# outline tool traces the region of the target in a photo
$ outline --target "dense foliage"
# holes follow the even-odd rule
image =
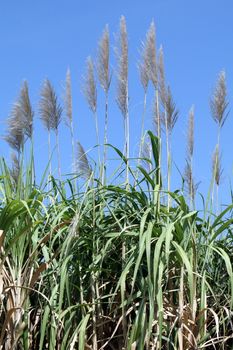
[[[145,349],[194,349],[209,348],[230,349],[232,330],[233,279],[232,270],[232,205],[218,216],[207,212],[203,214],[190,210],[182,193],[170,193],[172,205],[169,211],[159,200],[160,194],[156,178],[157,138],[150,134],[154,149],[153,171],[149,174],[143,174],[137,186],[115,186],[101,185],[93,177],[78,194],[74,193],[72,182],[65,184],[52,179],[51,189],[46,191],[33,185],[30,165],[25,176],[19,178],[16,187],[4,162],[2,162],[0,224],[2,232],[0,241],[1,249],[0,281],[1,305],[0,313],[1,332],[0,343],[3,349]],[[67,195],[64,189],[70,187]]]

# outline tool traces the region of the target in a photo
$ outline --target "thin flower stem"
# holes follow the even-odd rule
[[[56,146],[57,150],[58,166],[58,174],[60,181],[61,179],[61,157],[60,152],[59,137],[58,130],[56,130]]]
[[[101,171],[102,173],[101,167],[101,163],[100,148],[99,133],[98,122],[98,118],[96,110],[94,113],[95,124],[96,138],[98,150],[98,159],[100,174],[100,178],[102,178],[102,176]]]
[[[104,132],[104,140],[103,157],[103,161],[102,178],[102,184],[104,184],[106,180],[106,170],[107,152],[107,147],[108,137],[107,133],[108,129],[108,89],[105,94],[105,115]]]
[[[126,152],[127,164],[126,173],[127,171],[126,176],[126,183],[128,187],[129,185],[129,149],[130,143],[129,126],[129,115],[127,112],[126,121]]]
[[[145,90],[144,95],[143,110],[141,124],[141,133],[139,149],[138,159],[137,163],[137,167],[139,167],[141,163],[141,161],[143,150],[145,139],[145,137],[144,132],[145,134],[144,127],[145,121],[146,109],[147,97],[147,93]],[[137,181],[139,176],[139,170],[138,168],[136,173],[135,180],[135,185]]]
[[[167,198],[167,208],[169,213],[170,207],[170,193],[169,195],[170,190],[170,186],[171,178],[170,180],[171,174],[171,155],[170,138],[171,136],[168,129],[167,117],[166,116],[166,110],[165,113],[165,121],[166,139],[166,143],[167,161],[167,193],[168,191]]]
[[[216,183],[216,213],[218,216],[219,206],[219,184]],[[218,125],[217,141],[217,142],[219,154],[220,154],[220,139],[221,127],[219,123]]]
[[[138,166],[140,166],[141,160],[140,158],[142,157],[142,151],[144,143],[144,138],[145,140],[144,134],[144,130],[145,118],[146,112],[147,96],[147,92],[144,93],[144,94],[143,111],[141,125],[141,133],[140,144],[139,153]]]
[[[51,133],[49,129],[48,132],[48,149],[49,165],[49,174],[50,180],[51,182],[52,171],[52,167],[51,160],[52,162],[51,157]]]
[[[219,212],[219,186],[220,185],[216,184],[216,212],[217,216]]]
[[[159,213],[160,209],[160,199],[161,181],[161,151],[162,147],[161,136],[161,122],[160,118],[159,101],[159,92],[157,88],[156,88],[155,92],[156,96],[156,115],[157,121],[156,119],[157,124],[157,128],[158,144],[159,149],[158,156],[158,169],[156,170],[158,174],[158,186],[159,190],[157,194],[156,195],[157,209]]]
[[[218,126],[217,139],[217,145],[220,146],[220,138],[221,128],[222,127]]]
[[[195,196],[194,198],[195,193],[192,192],[196,191],[194,189],[194,187],[193,180],[190,187],[190,205],[194,211],[195,205],[194,200],[195,202]],[[191,174],[193,174],[193,155],[191,155],[190,158],[190,166]]]
[[[70,132],[71,136],[72,152],[72,162],[74,165],[75,161],[75,146],[74,137],[74,133],[73,122],[71,123]]]
[[[70,132],[71,138],[72,154],[72,162],[73,166],[72,167],[72,171],[74,170],[75,172],[75,165],[76,161],[75,156],[75,147],[74,132],[73,119],[70,124]],[[74,187],[75,193],[77,193],[78,187],[77,179],[75,177],[74,180]]]
[[[33,177],[33,183],[35,187],[36,183],[36,175],[35,164],[34,149],[34,133],[32,133],[31,141],[31,145],[32,161],[32,168],[33,174],[32,179]]]

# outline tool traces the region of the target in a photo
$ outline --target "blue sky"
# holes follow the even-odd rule
[[[220,70],[225,69],[231,110],[233,102],[233,4],[231,0],[198,0],[194,1],[180,0],[109,1],[105,0],[91,1],[67,0],[13,1],[0,2],[0,47],[1,53],[0,76],[0,133],[4,134],[6,119],[10,112],[12,104],[17,97],[22,81],[28,79],[32,102],[38,119],[37,109],[40,88],[44,78],[48,77],[54,85],[59,96],[62,96],[62,85],[64,81],[67,67],[71,69],[73,88],[74,114],[76,138],[78,138],[87,150],[95,144],[95,135],[93,119],[81,91],[82,76],[85,72],[85,62],[88,55],[95,57],[97,45],[105,25],[109,24],[111,36],[111,61],[113,74],[115,70],[114,46],[116,45],[114,34],[118,32],[119,19],[122,14],[126,17],[129,37],[130,91],[131,155],[136,149],[139,135],[143,98],[143,91],[140,84],[137,67],[140,46],[152,19],[155,21],[157,34],[157,46],[163,45],[165,57],[166,78],[172,89],[174,98],[181,113],[174,132],[173,145],[174,160],[179,170],[183,172],[185,152],[185,136],[188,112],[191,106],[195,105],[196,128],[195,139],[195,157],[194,164],[196,181],[201,182],[200,191],[206,191],[210,180],[211,156],[216,140],[216,126],[210,115],[209,108],[209,100]],[[226,201],[229,181],[232,176],[233,162],[232,151],[233,116],[231,111],[222,133],[222,159],[224,171],[220,195],[222,202]],[[115,102],[116,79],[113,75],[111,90],[109,141],[121,149],[123,142],[123,121]],[[47,140],[45,131],[37,118],[36,125],[36,154],[41,168],[46,165]],[[70,171],[71,155],[68,132],[63,123],[60,128],[62,149],[62,167],[63,173]],[[1,145],[2,155],[9,159],[9,148],[2,140]],[[100,90],[98,117],[103,121],[102,93]],[[147,127],[151,129],[151,103],[149,99],[147,118]],[[178,186],[179,176],[174,167],[175,182],[173,179],[173,186]]]

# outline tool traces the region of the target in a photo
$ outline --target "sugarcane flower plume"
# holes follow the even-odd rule
[[[149,66],[149,71],[150,79],[152,82],[155,88],[157,88],[158,79],[157,75],[157,71],[156,52],[156,41],[155,26],[154,21],[152,21],[149,29],[146,36],[146,37],[147,57]]]
[[[109,38],[109,30],[107,25],[106,24],[101,40],[99,41],[98,50],[97,71],[99,79],[100,84],[104,91],[107,93],[109,89],[111,80],[110,81],[109,61],[109,53],[110,49]]]
[[[128,39],[127,34],[126,21],[124,16],[122,16],[120,20],[120,25],[119,46],[117,52],[118,63],[117,82],[118,83],[117,88],[117,95],[116,99],[118,106],[121,111],[123,116],[126,117],[126,116],[128,112]]]
[[[150,78],[150,56],[149,51],[148,40],[144,41],[146,42],[142,42],[141,49],[141,58],[138,64],[138,67],[140,75],[140,80],[142,85],[145,92],[147,91]]]
[[[229,113],[227,110],[229,103],[227,99],[227,93],[226,82],[225,71],[221,71],[219,75],[217,83],[212,97],[210,101],[210,105],[212,116],[215,122],[221,127],[223,126]]]
[[[179,115],[179,111],[177,110],[175,102],[174,102],[170,87],[168,85],[166,98],[165,111],[164,118],[162,119],[163,123],[164,124],[165,124],[167,128],[169,133],[171,133],[177,121]]]
[[[22,123],[22,127],[26,136],[29,138],[32,138],[33,130],[33,126],[34,112],[32,108],[29,96],[29,90],[27,81],[24,81],[23,85],[21,89],[19,98],[17,102],[16,103],[18,106],[19,110],[21,114]]]
[[[41,98],[39,104],[39,109],[40,117],[45,127],[48,131],[53,130],[57,131],[62,117],[62,108],[60,104],[58,103],[58,99],[54,89],[52,85],[48,79],[45,79],[45,80],[42,87],[41,94]]]
[[[66,75],[65,92],[65,106],[66,118],[66,122],[69,128],[70,127],[71,127],[73,115],[72,117],[72,96],[71,79],[71,73],[69,68],[68,67]]]
[[[21,88],[19,96],[17,100],[13,105],[10,115],[7,122],[8,126],[7,134],[3,137],[6,142],[15,150],[19,153],[20,152],[25,141],[27,137],[32,139],[33,129],[33,124],[34,112],[33,112],[29,96],[28,85],[25,80]]]
[[[158,65],[158,83],[159,93],[160,99],[164,108],[165,108],[166,104],[167,96],[167,90],[165,81],[165,77],[164,58],[163,49],[161,46],[159,50]]]
[[[193,156],[194,146],[194,107],[192,107],[189,112],[188,126],[187,139],[187,152],[189,157],[191,158]]]
[[[84,77],[83,92],[87,100],[89,107],[93,113],[95,113],[97,109],[97,92],[95,76],[94,71],[94,64],[91,57],[88,57],[87,60],[87,72],[85,76]]]
[[[22,120],[22,117],[20,108],[18,103],[17,103],[15,104],[14,104],[10,115],[7,121],[8,126],[7,130],[7,134],[2,138],[9,144],[10,147],[19,153],[21,152],[23,144],[24,144],[24,124]]]

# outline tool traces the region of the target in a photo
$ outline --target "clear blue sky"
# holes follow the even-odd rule
[[[226,69],[229,97],[231,110],[233,102],[233,0],[143,0],[121,0],[115,1],[95,0],[47,0],[33,1],[25,0],[15,1],[9,0],[0,2],[0,49],[1,53],[0,76],[0,134],[4,133],[6,120],[12,105],[18,94],[22,79],[28,79],[33,106],[36,110],[38,106],[38,97],[42,81],[46,77],[50,78],[60,97],[62,93],[62,85],[68,65],[71,70],[73,82],[74,113],[76,136],[87,150],[95,144],[94,122],[81,91],[81,78],[85,71],[85,60],[88,55],[95,57],[97,44],[105,24],[109,24],[111,35],[111,59],[113,72],[115,67],[115,60],[113,50],[115,44],[114,35],[118,30],[119,19],[122,14],[126,17],[129,37],[130,53],[130,113],[132,138],[131,151],[135,152],[142,110],[143,92],[140,84],[136,65],[139,57],[139,48],[152,19],[155,21],[157,30],[157,46],[163,45],[167,80],[170,84],[181,115],[175,128],[173,142],[174,159],[181,172],[184,166],[185,138],[188,110],[194,103],[196,120],[195,153],[195,181],[201,181],[200,190],[204,192],[210,181],[211,156],[216,140],[216,126],[211,118],[209,110],[209,99],[220,70]],[[222,133],[222,158],[224,171],[222,183],[222,201],[225,201],[229,180],[232,176],[233,160],[232,150],[233,146],[233,116],[231,111]],[[123,141],[122,118],[114,102],[116,82],[114,77],[111,88],[110,126],[110,142],[121,148]],[[47,140],[41,123],[36,120],[36,153],[41,167],[46,164]],[[63,123],[61,127],[62,159],[63,173],[70,171],[71,156],[68,133]],[[10,154],[9,148],[1,141],[1,154],[8,159]],[[151,127],[151,113],[148,105],[147,126]],[[99,106],[99,120],[103,119],[103,107]]]

